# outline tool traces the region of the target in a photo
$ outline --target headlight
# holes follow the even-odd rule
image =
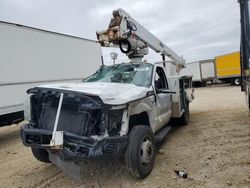
[[[113,110],[109,111],[108,116],[108,131],[111,136],[118,135],[121,129],[122,121],[122,119],[123,109],[119,110]]]
[[[31,121],[31,100],[30,100],[32,95],[29,95],[24,104],[24,120],[29,121]]]

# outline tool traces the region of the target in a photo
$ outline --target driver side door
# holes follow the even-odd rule
[[[156,99],[156,101],[155,106],[156,104],[158,122],[156,126],[156,131],[158,130],[167,124],[171,117],[172,109],[172,98],[171,93],[164,93],[159,91],[161,90],[165,90],[165,91],[169,90],[169,87],[165,72],[163,68],[159,66],[160,67],[156,67],[155,71],[154,80],[154,84]]]

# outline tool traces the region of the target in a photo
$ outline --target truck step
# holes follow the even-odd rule
[[[172,127],[168,125],[168,126],[165,127],[158,131],[155,135],[155,141],[158,142],[162,141],[163,139],[169,132],[172,128]]]

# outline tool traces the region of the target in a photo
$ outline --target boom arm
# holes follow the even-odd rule
[[[148,46],[156,52],[160,53],[164,56],[167,56],[174,61],[176,65],[184,66],[185,62],[183,58],[179,56],[167,46],[135,20],[126,12],[122,9],[117,10],[113,11],[113,17],[111,21],[107,30],[101,32],[97,32],[97,37],[102,46],[110,47],[111,46],[119,46],[122,52],[126,53],[130,58],[141,58],[148,53]],[[126,46],[126,49],[123,47]],[[165,58],[162,59],[165,60]]]

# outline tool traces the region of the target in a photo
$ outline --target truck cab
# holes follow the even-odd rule
[[[124,92],[123,88],[113,97],[113,101],[120,100],[119,95],[126,97],[126,101],[119,103],[132,102],[132,106],[131,110],[130,115],[145,113],[147,114],[149,122],[146,124],[149,124],[154,132],[155,132],[161,128],[170,120],[172,113],[172,101],[171,96],[172,94],[169,82],[166,75],[165,71],[161,64],[139,63],[124,63],[119,65],[106,66],[102,67],[97,73],[84,80],[84,82],[100,82],[122,84],[120,85],[127,84],[134,85],[140,88],[136,90],[132,89],[128,89]],[[148,111],[152,111],[154,113],[148,113]],[[147,100],[143,100],[146,96]],[[139,104],[137,100],[140,100]]]

